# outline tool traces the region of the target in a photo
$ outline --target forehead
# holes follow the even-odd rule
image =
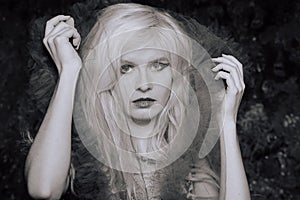
[[[145,48],[143,49],[136,50],[123,54],[121,57],[121,62],[129,62],[137,64],[142,64],[154,61],[161,60],[169,60],[170,54],[166,51],[158,49],[151,49]]]
[[[166,51],[173,52],[177,50],[176,45],[176,39],[173,34],[172,36],[171,33],[175,34],[174,33],[174,31],[167,30],[156,28],[146,28],[148,29],[144,29],[132,31],[127,32],[119,36],[117,36],[117,41],[119,41],[117,45],[120,45],[121,49],[120,48],[121,52],[122,55],[126,54],[130,52],[136,52],[137,50],[141,50],[140,52],[147,54],[153,53],[151,54],[160,53],[163,51]]]

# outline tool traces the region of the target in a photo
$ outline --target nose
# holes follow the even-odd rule
[[[150,73],[152,72],[147,71],[147,68],[145,67],[140,67],[139,73],[138,76],[139,76],[137,82],[137,90],[138,90],[142,92],[146,92],[152,89],[153,87],[153,83],[151,83],[151,75]]]

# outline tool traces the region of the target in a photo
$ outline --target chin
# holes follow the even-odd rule
[[[161,109],[157,110],[159,109],[134,109],[130,114],[129,116],[133,119],[139,121],[149,121],[157,117],[158,117],[162,110]]]

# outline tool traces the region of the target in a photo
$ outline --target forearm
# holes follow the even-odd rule
[[[46,114],[36,137],[29,152],[26,162],[25,174],[27,178],[29,192],[33,197],[35,196],[47,198],[59,198],[65,187],[67,175],[69,170],[71,150],[71,126],[74,97],[77,77],[79,72],[62,71],[60,78],[50,103]]]
[[[242,160],[240,149],[236,132],[236,124],[234,119],[230,120],[226,120],[224,123],[223,132],[221,135],[221,142],[222,162],[222,172],[221,182],[223,191],[225,186],[225,200],[229,200],[233,199],[246,200],[250,199],[249,189],[245,172]]]

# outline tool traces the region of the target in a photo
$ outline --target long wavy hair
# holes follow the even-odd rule
[[[83,67],[79,79],[79,83],[77,87],[77,95],[80,99],[85,118],[92,132],[98,133],[92,137],[97,139],[100,134],[104,134],[111,142],[125,150],[131,151],[135,151],[131,142],[131,136],[124,133],[129,131],[127,124],[126,119],[122,114],[118,97],[112,94],[112,90],[118,80],[118,71],[120,67],[120,59],[122,55],[131,51],[148,48],[163,50],[168,52],[170,61],[172,68],[172,84],[171,93],[167,104],[159,116],[159,119],[154,130],[156,132],[153,137],[149,139],[148,145],[148,149],[155,151],[168,144],[175,136],[178,133],[181,122],[185,114],[185,107],[188,103],[188,87],[186,86],[188,81],[188,71],[192,54],[192,48],[189,40],[182,28],[180,27],[174,18],[167,13],[148,6],[130,3],[131,4],[116,4],[108,7],[102,10],[95,24],[91,30],[83,44],[81,55],[83,62]],[[116,170],[110,169],[111,176],[110,184],[114,194],[126,188],[128,196],[131,197],[139,186],[134,180],[129,172],[120,173]],[[100,152],[108,157],[111,155],[110,149],[105,149],[103,141],[98,141]],[[158,160],[165,156],[167,152],[161,152],[155,156],[148,159]],[[124,180],[124,185],[119,184],[120,180]]]

